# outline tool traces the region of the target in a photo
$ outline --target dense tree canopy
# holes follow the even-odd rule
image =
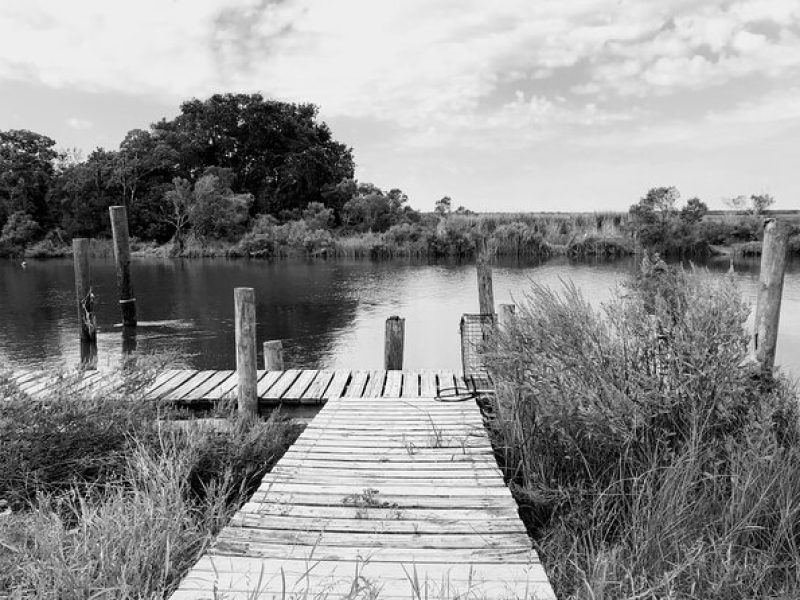
[[[264,99],[260,94],[217,94],[204,101],[196,99],[182,103],[181,114],[171,121],[163,120],[153,126],[153,134],[176,152],[178,159],[178,175],[191,180],[197,178],[210,165],[231,169],[233,174],[232,189],[237,192],[250,193],[255,197],[255,212],[276,214],[282,210],[301,209],[311,202],[321,201],[324,188],[354,175],[354,164],[351,149],[334,140],[328,125],[317,121],[317,108],[310,104],[293,104]]]
[[[328,125],[318,120],[317,108],[311,104],[293,104],[263,98],[260,94],[216,94],[205,100],[195,99],[182,103],[178,117],[153,124],[149,129],[132,129],[121,142],[118,150],[97,149],[84,160],[56,152],[54,139],[26,130],[0,131],[0,232],[14,214],[6,240],[24,243],[23,236],[40,237],[45,231],[56,232],[59,237],[108,235],[107,207],[118,203],[127,206],[131,233],[136,237],[164,242],[176,235],[175,210],[177,193],[188,193],[187,221],[176,229],[191,228],[201,239],[228,237],[241,229],[254,214],[299,215],[311,204],[332,210],[325,218],[341,222],[341,209],[357,193],[353,183],[354,165],[352,149],[334,139]]]

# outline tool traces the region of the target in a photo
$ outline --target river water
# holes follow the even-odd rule
[[[256,260],[223,260],[133,259],[132,271],[140,323],[137,329],[138,350],[176,349],[187,356],[190,364],[199,369],[234,369],[233,287],[252,286],[256,291],[259,342],[270,339],[284,339],[288,366],[310,368],[382,369],[384,320],[393,314],[406,317],[405,368],[460,369],[459,322],[462,313],[478,313],[475,268],[472,264],[435,264],[402,262],[281,260],[273,262]],[[71,260],[53,259],[44,261],[29,260],[24,270],[18,261],[0,260],[0,367],[74,366],[80,360],[72,265]],[[617,285],[634,270],[633,258],[607,262],[574,262],[562,258],[539,263],[502,262],[494,266],[495,303],[506,303],[522,298],[531,280],[559,286],[561,278],[572,280],[593,303],[608,299]],[[116,365],[123,351],[113,261],[97,260],[92,263],[92,277],[98,302],[98,355],[101,368]],[[800,262],[791,263],[785,283],[777,362],[800,378]],[[758,275],[758,261],[742,261],[734,264],[744,294],[754,302]],[[724,272],[728,267],[727,259],[707,266],[713,271]]]

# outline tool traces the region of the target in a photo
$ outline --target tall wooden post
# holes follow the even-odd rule
[[[762,250],[756,313],[754,325],[753,344],[755,358],[764,372],[771,372],[774,366],[782,295],[787,256],[788,236],[788,228],[774,219],[767,219],[765,223]]]
[[[284,371],[284,359],[283,348],[281,340],[273,340],[263,342],[264,368],[269,371]]]
[[[130,271],[130,248],[127,216],[125,206],[111,206],[109,209],[113,238],[117,280],[120,298],[119,302],[121,309],[123,326],[128,327],[136,327],[136,302],[133,292]]]
[[[385,370],[402,370],[403,366],[404,342],[404,325],[405,319],[398,316],[391,316],[386,320],[385,331]]]
[[[477,258],[476,262],[477,268],[477,276],[479,303],[479,311],[481,315],[494,315],[494,304],[492,274],[492,270],[489,253],[488,242],[486,236],[480,236],[476,243]]]
[[[80,325],[80,336],[82,340],[96,340],[96,322],[93,308],[93,298],[89,260],[89,240],[85,238],[74,238],[73,243],[74,269],[77,306]]]
[[[258,414],[257,381],[257,357],[255,295],[253,288],[234,288],[235,313],[236,362],[238,382],[238,408],[240,413],[253,416]]]

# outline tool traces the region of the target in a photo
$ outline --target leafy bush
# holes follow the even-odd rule
[[[18,251],[22,250],[28,245],[34,241],[41,231],[39,224],[27,213],[23,211],[16,211],[9,216],[0,233],[0,248],[15,249]]]
[[[795,597],[800,590],[798,538],[800,531],[800,455],[796,396],[783,380],[764,381],[740,366],[748,351],[744,324],[749,311],[733,279],[686,272],[645,260],[641,275],[601,309],[594,309],[570,283],[559,292],[534,283],[511,325],[501,334],[491,360],[498,393],[491,407],[493,438],[521,503],[559,597],[589,598],[608,597],[666,598]]]

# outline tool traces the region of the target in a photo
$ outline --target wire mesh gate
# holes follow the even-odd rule
[[[492,338],[497,315],[491,314],[464,314],[461,319],[460,326],[462,362],[464,377],[478,377],[484,379],[489,378],[484,356]]]

